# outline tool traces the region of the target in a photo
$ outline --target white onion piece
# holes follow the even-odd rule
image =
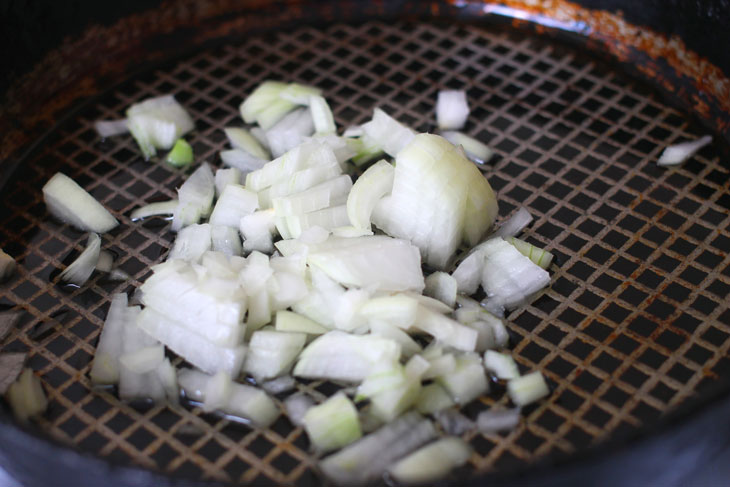
[[[232,227],[220,225],[211,226],[211,236],[212,250],[215,251],[220,252],[228,256],[239,256],[242,252],[242,245],[238,230]]]
[[[111,271],[113,266],[113,256],[111,252],[105,250],[101,250],[95,267],[98,271],[107,273]]]
[[[178,405],[180,393],[177,379],[177,370],[172,365],[168,357],[163,360],[154,371],[165,393],[168,402],[173,405]]]
[[[211,249],[212,243],[212,235],[211,224],[192,224],[180,230],[168,256],[168,260],[177,259],[192,262],[197,262],[205,252]]]
[[[369,324],[371,333],[374,335],[383,337],[395,341],[401,346],[402,354],[403,358],[408,358],[422,351],[421,346],[409,336],[409,335],[399,328],[387,322],[378,320],[373,321],[371,320]]]
[[[470,431],[474,430],[476,426],[475,422],[456,410],[452,409],[440,411],[434,414],[434,419],[439,423],[446,434],[460,436]]]
[[[372,141],[378,144],[382,150],[392,157],[394,157],[407,145],[412,141],[416,134],[413,130],[402,124],[387,114],[381,108],[375,108],[373,114],[373,118],[368,122],[361,126],[366,136]]]
[[[166,201],[150,203],[135,209],[130,215],[130,220],[135,221],[153,216],[163,216],[172,215],[180,202],[176,199]]]
[[[436,383],[432,383],[422,387],[419,397],[416,402],[416,409],[423,414],[431,414],[449,408],[455,404],[451,397],[442,386]]]
[[[0,353],[0,395],[4,395],[12,383],[16,381],[23,369],[27,353],[17,352],[11,353]]]
[[[343,203],[347,200],[347,196],[353,186],[352,181],[349,175],[342,175],[332,179],[321,183],[302,192],[280,197],[274,197],[271,201],[277,217],[296,215],[307,213]]]
[[[261,381],[277,377],[288,372],[291,368],[296,358],[303,348],[306,340],[306,335],[302,333],[295,333],[265,330],[257,330],[251,336],[244,366],[244,370],[253,376],[256,381]]]
[[[431,422],[423,418],[417,413],[412,412],[406,414],[323,460],[320,464],[320,468],[326,476],[338,484],[345,485],[365,485],[379,477],[387,466],[401,458],[436,436],[436,431]]]
[[[436,109],[437,126],[441,129],[459,130],[464,126],[470,112],[466,97],[466,92],[462,90],[441,90],[438,94]]]
[[[265,130],[275,123],[287,113],[296,107],[296,104],[280,97],[282,91],[287,87],[286,83],[274,81],[265,81],[258,86],[242,103],[239,108],[243,120],[248,124],[256,122]]]
[[[142,349],[159,345],[157,341],[142,330],[135,324],[140,314],[140,308],[136,306],[125,309],[124,328],[122,334],[122,352],[119,362],[119,382],[118,389],[120,398],[124,401],[130,401],[140,399],[150,399],[156,402],[163,402],[167,397],[165,389],[155,369],[140,373],[127,367],[122,361],[121,357],[125,355],[134,354]]]
[[[485,144],[461,132],[455,131],[442,131],[441,135],[454,145],[457,146],[461,146],[469,159],[478,164],[486,164],[493,156],[493,151]]]
[[[513,237],[517,235],[526,227],[531,223],[533,219],[528,210],[521,206],[518,211],[512,215],[509,219],[501,224],[494,234],[495,237],[501,237],[505,238],[509,237]]]
[[[59,276],[61,280],[80,286],[84,284],[89,278],[93,272],[99,259],[100,248],[101,244],[101,239],[96,233],[90,233],[87,242],[87,246],[77,258],[67,267],[63,270]]]
[[[197,224],[201,217],[207,217],[211,212],[215,190],[214,176],[210,167],[207,163],[202,163],[188,178],[178,190],[178,205],[173,214],[172,230],[177,231],[188,225]]]
[[[657,164],[661,166],[676,165],[684,162],[695,154],[701,149],[712,142],[712,136],[707,135],[695,140],[672,145],[666,148],[657,162]]]
[[[98,233],[105,233],[116,227],[118,222],[98,201],[69,177],[61,173],[56,173],[43,187],[43,197],[49,211],[63,222],[68,223],[80,230]]]
[[[235,127],[225,127],[224,131],[230,143],[234,148],[242,150],[259,159],[264,160],[270,160],[270,155],[266,149],[261,144],[250,132],[244,129]]]
[[[242,173],[240,169],[233,167],[228,168],[222,168],[217,170],[214,177],[215,193],[217,198],[221,194],[227,185],[232,184],[240,185],[242,182]]]
[[[435,298],[451,308],[455,306],[458,285],[456,279],[444,272],[437,271],[428,276],[425,280],[425,284],[424,295]]]
[[[17,420],[22,423],[26,423],[28,419],[43,413],[47,409],[48,402],[39,378],[35,375],[31,369],[26,368],[20,375],[17,381],[10,385],[7,392],[7,398],[10,405]]]
[[[299,105],[307,105],[311,97],[321,95],[321,90],[318,88],[313,86],[305,85],[298,83],[289,83],[280,93],[280,98],[290,101]]]
[[[503,431],[508,431],[512,430],[518,426],[521,418],[521,410],[517,408],[503,410],[493,409],[481,412],[477,417],[477,427],[480,432],[485,433],[493,433]]]
[[[478,355],[474,354],[463,354],[456,357],[456,367],[452,372],[438,377],[437,380],[449,393],[457,404],[463,405],[468,403],[489,391],[489,385],[482,362]]]
[[[314,126],[315,132],[319,134],[326,134],[335,133],[336,127],[332,112],[325,98],[319,95],[309,97],[309,107]]]
[[[133,372],[140,374],[146,373],[156,369],[164,362],[164,347],[161,345],[155,345],[142,348],[133,352],[122,354],[119,359],[121,365]]]
[[[100,137],[105,138],[126,133],[130,131],[129,130],[127,119],[119,119],[115,120],[98,120],[94,122],[94,128]]]
[[[270,151],[267,137],[266,136],[265,130],[258,126],[250,127],[250,132],[252,136],[256,138],[259,143],[266,151],[270,153]]]
[[[360,125],[353,125],[355,126],[350,126],[345,129],[342,136],[347,138],[360,137],[364,134],[364,130],[362,126]]]
[[[272,156],[276,158],[305,141],[306,138],[314,133],[314,124],[311,112],[303,108],[292,111],[282,118],[274,125],[266,130],[266,136],[268,141]]]
[[[309,408],[303,417],[302,422],[309,438],[315,448],[319,452],[327,452],[341,448],[359,439],[362,435],[357,410],[352,402],[344,393],[340,392],[329,398],[321,404]]]
[[[510,398],[515,405],[522,407],[527,405],[549,395],[549,388],[543,376],[540,372],[536,371],[508,381],[507,384],[507,391]]]
[[[463,351],[471,351],[475,350],[478,333],[476,331],[463,325],[462,324],[443,315],[433,311],[423,306],[419,306],[418,313],[415,322],[412,326],[417,329],[426,332],[437,340],[442,343]]]
[[[256,193],[248,190],[242,186],[233,184],[229,184],[225,188],[219,198],[210,216],[209,223],[212,225],[222,225],[237,228],[242,217],[253,213],[258,207],[258,198]]]
[[[239,372],[245,356],[245,348],[241,346],[235,347],[225,347],[214,344],[176,322],[171,320],[147,307],[140,315],[137,321],[138,326],[150,335],[164,344],[171,350],[192,364],[204,371],[211,373],[223,371],[234,378]]]
[[[321,145],[315,142],[308,142],[297,146],[284,154],[269,162],[260,168],[251,172],[246,175],[245,187],[253,191],[260,191],[276,183],[287,179],[300,170],[319,165],[328,165],[328,163],[320,164],[314,164],[315,161],[310,159],[313,154],[322,150]],[[334,160],[334,153],[332,157]]]
[[[303,169],[294,173],[286,179],[274,184],[270,187],[258,192],[259,204],[260,208],[270,208],[272,205],[272,199],[300,193],[326,181],[331,180],[342,174],[342,169],[335,159],[333,154],[331,163],[323,165]]]
[[[418,312],[419,304],[418,300],[410,296],[402,294],[396,294],[394,295],[377,297],[370,300],[361,307],[360,313],[372,321],[383,321],[403,329],[406,329],[414,323]]]
[[[288,375],[284,375],[268,381],[263,382],[261,386],[267,393],[272,394],[279,394],[293,390],[296,388],[296,380],[292,376]]]
[[[277,331],[306,333],[313,335],[320,335],[328,332],[329,329],[314,321],[306,317],[294,312],[282,310],[276,312],[275,325]]]
[[[422,484],[434,482],[444,477],[453,469],[466,463],[472,454],[472,447],[461,438],[449,437],[440,439],[425,446],[407,456],[388,468],[388,474],[400,484],[406,485],[415,484]]]
[[[393,186],[394,170],[393,166],[385,161],[381,160],[371,166],[357,179],[350,192],[347,201],[347,209],[350,222],[353,227],[369,230],[371,229],[371,215],[379,199],[391,192]]]
[[[241,149],[231,149],[223,151],[219,153],[222,163],[231,168],[235,168],[246,174],[261,168],[266,164],[267,160],[265,159],[258,158]]]
[[[130,106],[126,112],[128,127],[146,159],[155,155],[157,149],[169,150],[180,136],[194,129],[194,122],[188,113],[175,99],[173,95],[165,95],[160,97],[150,98]]]
[[[339,136],[333,133],[328,134],[316,134],[306,140],[316,142],[329,148],[335,156],[336,160],[342,169],[345,170],[346,168],[345,162],[352,158],[356,153],[356,152],[351,145],[351,139],[347,139]]]
[[[315,401],[309,396],[303,393],[297,393],[284,400],[284,405],[287,415],[293,424],[300,427],[303,423],[303,418],[308,410],[315,405]]]
[[[520,377],[520,373],[517,364],[511,355],[505,354],[491,350],[487,350],[484,356],[484,362],[486,369],[493,373],[498,379],[509,380]]]
[[[128,315],[127,311],[128,299],[126,293],[117,293],[112,296],[111,304],[101,331],[90,373],[91,383],[109,385],[119,382],[119,358],[122,353],[123,332]]]
[[[16,264],[15,260],[1,249],[0,250],[0,282],[4,281],[10,277],[14,274],[16,268]]]
[[[343,204],[338,206],[334,206],[311,212],[300,215],[289,216],[284,218],[290,238],[299,238],[302,233],[313,227],[320,227],[329,230],[347,225],[349,221],[347,213],[346,205]],[[280,225],[277,224],[277,230]]]
[[[399,358],[401,353],[399,345],[395,342],[385,338],[374,336],[362,336],[352,335],[339,331],[332,331],[317,338],[306,347],[300,355],[293,372],[294,376],[306,378],[318,378],[358,382],[364,380],[376,364],[383,363],[389,363]]]
[[[262,210],[242,217],[239,223],[239,230],[243,238],[243,250],[247,252],[256,251],[267,253],[273,252],[273,237],[272,235],[275,231],[275,212],[272,210]]]

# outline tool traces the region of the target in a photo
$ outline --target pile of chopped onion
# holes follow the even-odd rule
[[[467,157],[485,162],[492,152],[483,144],[460,133],[418,134],[378,108],[370,121],[339,136],[330,107],[318,88],[267,80],[239,106],[245,127],[226,127],[225,134],[232,147],[219,155],[228,168],[215,171],[203,161],[179,189],[176,200],[150,204],[132,212],[132,220],[154,215],[172,215],[171,229],[178,234],[165,262],[157,264],[139,290],[141,306],[129,306],[126,294],[114,294],[90,373],[92,383],[118,386],[120,398],[177,402],[180,392],[191,404],[266,428],[282,413],[278,397],[296,390],[296,378],[338,381],[345,388],[320,404],[297,392],[282,401],[291,422],[304,428],[317,452],[328,455],[319,464],[323,473],[338,484],[366,483],[386,473],[401,483],[433,481],[468,461],[472,449],[459,438],[443,437],[429,415],[448,433],[459,434],[474,428],[490,433],[519,423],[519,409],[471,420],[457,410],[490,390],[490,377],[505,382],[512,402],[519,408],[546,396],[550,390],[539,371],[523,376],[509,352],[504,312],[526,304],[548,285],[551,254],[515,237],[532,219],[523,209],[491,235],[499,205],[490,184]],[[108,268],[99,234],[109,230],[117,223],[88,193],[60,174],[44,188],[50,210],[59,217],[91,233],[86,251],[64,273],[73,282],[83,284],[95,267]],[[194,127],[185,110],[170,96],[141,102],[129,108],[125,124],[97,125],[106,134],[128,127],[147,158],[161,148],[172,148],[172,162],[184,166],[192,156],[179,137]],[[459,130],[470,115],[464,92],[440,93],[437,113],[440,128]],[[165,348],[188,362],[177,370],[166,357]],[[481,287],[487,296],[481,303],[467,297]],[[353,183],[351,167],[370,164]],[[436,270],[424,276],[424,264]]]

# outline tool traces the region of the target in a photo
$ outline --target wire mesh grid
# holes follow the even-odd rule
[[[2,287],[2,305],[25,309],[24,319],[5,341],[3,351],[27,351],[47,390],[51,404],[39,427],[58,440],[109,459],[189,477],[251,483],[318,485],[320,481],[305,433],[282,416],[269,430],[259,430],[189,408],[135,407],[120,402],[111,391],[92,391],[88,378],[89,366],[112,292],[131,291],[149,275],[149,266],[161,260],[174,237],[163,221],[132,224],[128,214],[142,203],[173,197],[185,174],[157,162],[144,162],[129,135],[100,140],[91,126],[95,119],[121,117],[129,104],[150,96],[173,92],[197,122],[190,139],[197,159],[219,164],[217,153],[225,147],[224,126],[241,124],[237,108],[243,97],[265,78],[297,81],[321,86],[341,127],[366,121],[376,106],[420,131],[433,130],[433,110],[438,89],[466,89],[472,111],[466,131],[495,148],[496,158],[483,170],[499,196],[501,218],[526,205],[535,219],[526,238],[556,254],[551,288],[533,304],[509,315],[514,355],[523,370],[542,370],[554,389],[550,398],[525,410],[523,424],[508,434],[467,433],[475,453],[458,475],[509,470],[557,451],[570,453],[606,438],[609,433],[634,429],[695,394],[705,383],[729,372],[730,233],[728,171],[711,147],[677,169],[658,168],[654,162],[665,145],[701,135],[683,116],[656,97],[652,91],[584,53],[526,33],[477,26],[370,22],[358,25],[335,24],[321,29],[306,27],[249,38],[240,43],[203,51],[130,79],[93,101],[51,135],[40,151],[18,169],[1,193],[0,242],[21,263],[18,276]],[[63,288],[51,281],[71,253],[84,245],[85,236],[48,218],[40,193],[43,183],[58,169],[71,176],[114,213],[123,224],[103,237],[105,246],[117,255],[117,266],[134,277],[129,283],[112,283],[97,275],[81,289]],[[297,388],[320,400],[338,389],[331,382],[304,381]],[[470,416],[506,400],[499,391],[464,408]]]

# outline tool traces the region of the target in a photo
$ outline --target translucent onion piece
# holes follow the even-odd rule
[[[178,139],[166,157],[166,161],[170,164],[176,167],[184,167],[189,165],[194,162],[194,156],[192,148],[189,143],[182,139]]]
[[[335,133],[336,127],[331,109],[323,96],[309,96],[309,106],[314,125],[315,132],[319,134],[324,134]]]
[[[228,168],[223,168],[219,169],[215,172],[214,183],[216,196],[219,196],[223,191],[227,185],[232,184],[240,185],[242,182],[242,173],[240,169],[233,167]]]
[[[509,237],[513,237],[517,235],[526,227],[531,223],[533,219],[528,210],[521,206],[520,209],[515,213],[506,221],[501,224],[494,234],[495,237],[501,237],[505,238]]]
[[[7,392],[7,398],[10,405],[17,420],[22,423],[26,423],[28,419],[43,413],[47,409],[48,402],[39,378],[35,375],[31,369],[26,368],[20,375],[17,381],[10,385]]]
[[[101,243],[101,239],[96,233],[91,233],[88,238],[86,247],[78,257],[67,267],[63,270],[59,276],[61,280],[80,286],[84,284],[89,278],[93,272],[99,260],[99,256]]]
[[[101,204],[69,177],[61,173],[56,173],[43,187],[44,200],[49,211],[63,222],[68,223],[80,230],[98,233],[105,233],[116,227],[118,222]]]
[[[12,383],[16,381],[23,369],[27,353],[17,352],[11,353],[0,353],[0,395],[4,395]]]
[[[258,158],[241,149],[230,149],[232,150],[221,151],[219,154],[224,165],[237,169],[244,173],[248,173],[260,169],[266,164],[267,160],[265,159]]]
[[[464,126],[470,112],[466,97],[466,92],[462,90],[441,90],[438,94],[436,109],[437,126],[441,129],[459,130]]]
[[[293,424],[300,427],[303,423],[303,418],[308,410],[315,405],[314,400],[309,396],[303,393],[297,393],[284,400],[284,405],[287,415]]]
[[[194,128],[194,123],[191,117],[179,103],[175,100],[173,95],[165,95],[160,97],[150,98],[129,107],[126,113],[128,127],[146,159],[155,155],[157,149],[170,149],[181,136]]]
[[[549,395],[549,388],[542,374],[536,371],[508,381],[507,386],[507,391],[510,398],[515,405],[522,407],[527,405]]]
[[[103,138],[109,137],[122,134],[129,132],[127,119],[119,119],[115,120],[98,120],[94,122],[94,127],[98,134]]]
[[[455,131],[444,131],[440,134],[455,146],[461,146],[469,159],[478,164],[486,164],[494,155],[493,151],[485,144],[461,132]]]
[[[416,135],[414,131],[399,122],[387,114],[381,108],[375,108],[372,120],[364,124],[362,127],[366,137],[375,144],[378,144],[379,148],[390,156],[395,157],[405,146],[409,144]]]
[[[371,228],[371,214],[379,199],[391,192],[393,186],[394,170],[393,166],[385,161],[381,160],[370,167],[357,179],[350,192],[347,201],[347,208],[349,220],[353,227],[365,229],[369,231]]]
[[[706,135],[698,139],[673,145],[666,148],[657,162],[657,164],[661,166],[676,165],[684,162],[695,154],[701,149],[712,142],[712,136]]]
[[[270,154],[250,132],[242,128],[232,127],[225,127],[224,131],[230,143],[234,148],[242,150],[249,153],[253,157],[263,160],[270,160]]]
[[[471,455],[473,449],[463,439],[454,437],[440,439],[423,447],[407,456],[388,468],[388,472],[391,477],[401,484],[422,484],[434,482],[444,477],[453,469],[466,463]]]
[[[174,199],[166,201],[151,203],[135,209],[130,215],[130,220],[135,221],[153,216],[167,216],[173,214],[179,203],[178,199]]]
[[[481,433],[493,433],[503,431],[510,431],[518,426],[521,418],[521,410],[517,408],[500,410],[498,409],[491,409],[480,413],[477,418],[477,427]]]
[[[341,448],[359,439],[362,435],[357,410],[354,405],[346,395],[341,392],[331,397],[321,404],[309,408],[302,419],[303,424],[309,438],[316,449],[321,452],[326,452]]]

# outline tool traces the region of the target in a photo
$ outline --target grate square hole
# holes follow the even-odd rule
[[[611,303],[601,312],[601,316],[602,316],[612,321],[617,324],[621,324],[629,315],[632,311],[622,307],[615,303]]]
[[[73,438],[83,430],[85,429],[86,425],[85,423],[74,415],[72,415],[58,427],[71,438]]]
[[[576,339],[567,346],[565,350],[571,354],[582,360],[586,358],[593,350],[593,346],[581,340]]]
[[[652,368],[657,369],[666,361],[668,357],[651,348],[647,348],[639,357],[639,361],[644,364]]]
[[[663,402],[668,403],[676,395],[677,391],[668,386],[662,382],[658,382],[655,387],[650,390],[649,394]]]
[[[564,390],[561,394],[557,399],[556,402],[562,406],[562,407],[571,412],[576,411],[584,403],[584,399],[573,392],[569,390]]]
[[[299,461],[290,455],[286,452],[283,452],[275,458],[271,463],[271,465],[284,474],[289,474],[293,470],[299,465]]]
[[[639,343],[625,334],[621,334],[609,345],[616,350],[621,352],[629,356],[639,345]]]
[[[694,372],[688,368],[681,364],[677,363],[666,373],[671,377],[681,383],[687,383],[691,378],[694,374]]]
[[[604,351],[595,359],[592,361],[591,365],[609,374],[613,373],[621,364],[621,361]]]
[[[611,419],[612,415],[608,413],[604,410],[599,407],[594,405],[583,415],[583,419],[596,426],[600,428],[603,428],[607,422]]]
[[[661,412],[655,408],[642,401],[631,411],[631,414],[640,420],[644,422],[648,422],[654,420],[660,416]]]
[[[209,461],[214,462],[227,450],[219,444],[218,440],[212,439],[201,447],[196,451]]]
[[[151,444],[157,439],[156,435],[147,430],[145,427],[138,427],[132,434],[127,437],[127,441],[140,451],[144,449]]]
[[[571,443],[576,449],[585,447],[589,445],[593,437],[582,429],[577,426],[575,426],[565,435],[565,439]]]
[[[622,390],[615,386],[611,386],[603,395],[601,399],[614,406],[620,409],[626,404],[630,397],[630,395]]]
[[[524,347],[520,353],[523,356],[531,360],[534,364],[539,364],[542,360],[550,351],[534,342],[530,342],[527,346]]]
[[[638,389],[648,378],[648,376],[631,365],[621,376],[621,380]]]
[[[565,378],[574,370],[576,366],[570,362],[559,356],[555,356],[551,362],[547,364],[546,368],[554,373],[560,377]]]

